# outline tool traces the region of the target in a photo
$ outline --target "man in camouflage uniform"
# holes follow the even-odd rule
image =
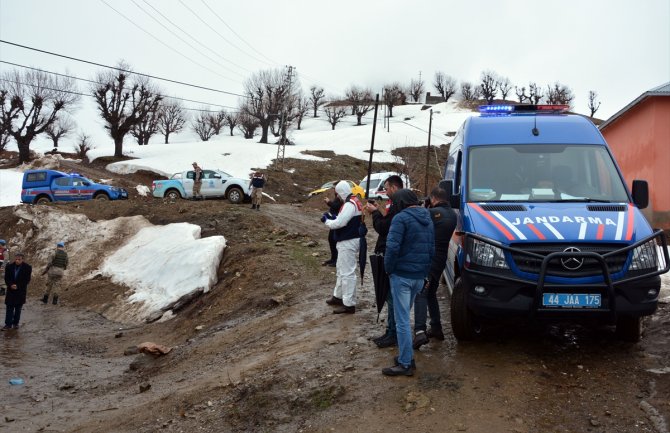
[[[64,243],[60,241],[57,245],[57,249],[50,263],[47,267],[46,271],[48,279],[46,286],[46,290],[41,302],[47,304],[50,295],[53,291],[53,298],[52,302],[55,306],[58,303],[59,293],[64,272],[67,267],[69,262],[67,253],[64,250]]]
[[[192,195],[194,200],[200,199],[204,198],[203,197],[200,192],[202,184],[202,175],[203,177],[202,169],[198,165],[196,161],[192,164],[194,171],[194,182],[193,186]]]

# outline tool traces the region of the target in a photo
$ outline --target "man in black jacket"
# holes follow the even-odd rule
[[[429,341],[429,337],[444,341],[437,295],[437,291],[441,275],[446,265],[449,243],[457,223],[457,216],[453,209],[449,206],[447,192],[443,189],[436,187],[430,192],[430,206],[429,210],[435,231],[435,253],[432,260],[429,278],[423,289],[416,297],[414,308],[415,320],[413,346],[415,350]],[[426,330],[427,313],[430,313],[430,329]]]
[[[390,177],[384,182],[384,187],[389,198],[386,207],[386,214],[382,213],[376,203],[368,202],[365,209],[372,214],[373,222],[373,226],[378,235],[374,253],[384,255],[386,248],[386,240],[391,224],[392,219],[399,211],[393,200],[392,195],[399,190],[403,188],[403,182],[400,176],[395,175]],[[383,348],[397,345],[395,315],[394,317],[393,303],[390,291],[389,291],[386,298],[387,310],[387,326],[385,334],[374,339],[373,340],[378,347]]]
[[[5,298],[6,310],[5,325],[1,330],[7,330],[13,328],[18,328],[19,324],[22,306],[26,303],[27,288],[31,279],[32,271],[32,267],[23,261],[24,257],[23,253],[17,253],[13,262],[6,267],[5,280],[7,287],[7,293]]]

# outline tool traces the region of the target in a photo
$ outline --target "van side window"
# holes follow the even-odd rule
[[[186,177],[188,178],[186,179],[190,179],[193,180],[194,178],[194,171],[188,171]]]
[[[70,182],[70,179],[66,177],[60,177],[55,180],[55,184],[58,186],[69,186]]]
[[[461,188],[461,182],[462,174],[461,176],[462,168],[462,151],[459,150],[457,155],[455,167],[454,182],[454,191],[456,194],[460,194]]]

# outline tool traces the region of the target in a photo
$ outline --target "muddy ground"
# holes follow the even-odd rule
[[[49,205],[63,212],[80,213],[95,221],[142,214],[155,225],[186,221],[201,226],[203,236],[224,235],[229,243],[219,270],[219,280],[212,290],[182,307],[171,320],[146,324],[111,321],[105,316],[111,304],[129,290],[100,277],[68,285],[61,298],[62,306],[44,305],[38,301],[45,281],[38,271],[30,287],[20,330],[1,334],[0,431],[135,432],[213,432],[236,431],[267,432],[379,432],[402,431],[449,432],[643,432],[668,433],[670,414],[670,306],[664,302],[646,324],[645,335],[639,344],[616,341],[612,328],[519,323],[491,329],[481,341],[459,345],[451,336],[445,287],[439,287],[446,341],[433,341],[416,353],[417,370],[414,377],[385,378],[380,370],[391,364],[396,348],[378,349],[369,339],[383,333],[385,310],[378,324],[369,270],[362,281],[356,315],[335,316],[324,302],[330,296],[335,279],[334,268],[320,266],[328,256],[327,233],[318,219],[325,209],[318,197],[305,202],[305,192],[334,177],[363,177],[328,174],[327,163],[297,162],[308,175],[271,174],[267,190],[278,202],[265,201],[260,211],[222,201],[167,201],[139,196],[132,189],[130,200],[117,202],[87,202]],[[129,188],[139,183],[149,184],[152,174],[117,177],[100,166],[79,166],[79,171],[92,177],[109,178]],[[10,240],[15,233],[31,229],[16,218],[13,208],[0,208],[0,237]],[[168,355],[157,358],[128,349],[148,340],[173,348]],[[24,245],[29,259],[43,245]],[[26,384],[13,387],[7,381],[17,376]],[[330,164],[342,171],[348,158]],[[374,233],[367,236],[370,249],[375,243]],[[357,162],[350,170],[365,170]],[[33,263],[37,270],[45,263]]]

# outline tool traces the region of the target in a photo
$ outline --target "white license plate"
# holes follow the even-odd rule
[[[543,307],[568,308],[597,308],[601,306],[601,294],[576,294],[554,293],[543,293]]]

